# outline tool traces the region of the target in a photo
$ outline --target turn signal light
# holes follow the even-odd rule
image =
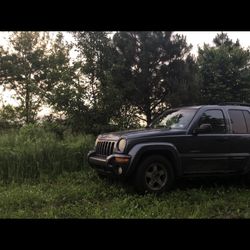
[[[114,159],[115,163],[121,164],[125,164],[129,162],[129,158],[121,157],[115,157]]]

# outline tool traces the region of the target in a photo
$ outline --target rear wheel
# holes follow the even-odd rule
[[[245,185],[249,187],[250,185],[250,173],[248,173],[242,176],[242,181],[244,184]]]
[[[148,157],[140,163],[136,172],[135,179],[135,187],[138,192],[141,193],[149,192],[150,193],[161,193],[166,190],[170,190],[173,185],[174,181],[174,174],[173,170],[172,165],[166,158],[160,155],[153,155]]]

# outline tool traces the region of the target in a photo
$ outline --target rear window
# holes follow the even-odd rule
[[[250,112],[248,111],[243,111],[245,119],[247,126],[248,133],[250,133]]]
[[[229,110],[229,115],[231,120],[232,128],[232,132],[235,134],[241,134],[248,133],[245,118],[243,112],[245,111],[239,110]]]

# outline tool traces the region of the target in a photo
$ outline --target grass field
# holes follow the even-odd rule
[[[16,131],[0,134],[0,218],[250,218],[250,189],[237,178],[218,179],[210,178],[188,181],[179,181],[173,191],[165,193],[160,196],[148,195],[141,196],[134,193],[132,188],[127,184],[106,180],[101,180],[87,164],[86,159],[87,152],[93,147],[95,137],[86,135],[67,135],[62,139],[56,138],[54,134],[37,127],[28,126]]]
[[[134,193],[130,187],[122,183],[99,179],[95,173],[87,167],[86,170],[73,173],[65,173],[53,179],[44,180],[38,183],[31,183],[27,182],[20,184],[14,183],[0,186],[0,218],[250,218],[250,190],[238,180],[206,180],[205,182],[201,180],[188,181],[180,182],[173,191],[164,194],[160,196],[148,195],[141,196]]]

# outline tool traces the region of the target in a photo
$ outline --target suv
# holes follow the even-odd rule
[[[137,191],[144,192],[159,193],[170,189],[177,178],[192,176],[213,175],[244,174],[248,174],[250,170],[250,105],[238,103],[226,103],[218,105],[209,105],[185,107],[168,110],[152,122],[148,128],[139,130],[109,133],[100,135],[97,137],[94,150],[88,153],[88,163],[102,175],[107,175],[118,176],[125,178],[133,179]]]

